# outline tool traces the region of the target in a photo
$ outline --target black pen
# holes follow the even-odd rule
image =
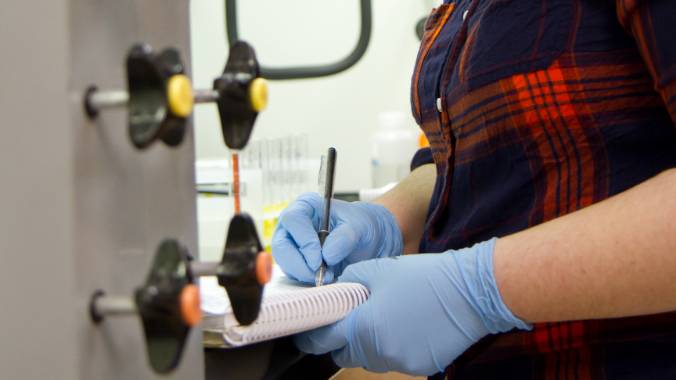
[[[318,234],[321,248],[323,247],[325,239],[329,234],[331,198],[332,200],[334,182],[335,168],[337,153],[334,147],[329,148],[326,160],[326,168],[324,187],[324,204],[323,217],[321,221],[321,226]],[[319,286],[323,285],[326,268],[326,264],[322,257],[322,261],[319,269],[316,274],[315,281],[315,285]]]

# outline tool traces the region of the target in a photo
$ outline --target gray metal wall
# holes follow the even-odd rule
[[[158,143],[142,153],[133,148],[126,134],[126,110],[103,111],[97,123],[88,121],[82,111],[82,94],[88,85],[95,84],[102,89],[125,89],[124,57],[133,43],[146,41],[158,49],[170,46],[178,47],[187,66],[189,59],[188,0],[52,0],[46,1],[4,0],[0,12],[0,102],[1,117],[0,176],[0,370],[0,379],[200,379],[204,377],[200,330],[194,328],[179,370],[169,376],[155,375],[148,366],[140,321],[134,317],[109,318],[99,327],[88,320],[87,305],[92,291],[101,288],[109,294],[130,295],[145,279],[155,249],[163,238],[177,238],[197,255],[192,130],[180,147],[172,149]]]

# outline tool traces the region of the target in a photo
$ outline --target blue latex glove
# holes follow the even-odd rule
[[[302,195],[280,215],[279,223],[272,240],[272,253],[276,261],[287,275],[301,282],[313,283],[323,257],[327,265],[325,282],[332,282],[335,277],[341,274],[346,266],[363,260],[401,255],[403,248],[403,239],[397,223],[393,215],[383,206],[369,203],[332,200],[330,218],[330,234],[326,239],[322,250],[318,237],[318,232],[323,211],[324,199],[314,192]]]
[[[345,270],[338,282],[355,282],[363,284],[370,289],[371,295],[367,301],[338,323],[295,336],[296,345],[304,352],[316,354],[331,352],[335,363],[342,367],[362,367],[375,372],[396,371],[417,375],[431,375],[441,372],[468,348],[486,335],[509,331],[515,328],[530,329],[528,325],[513,315],[504,304],[498,291],[493,272],[493,259],[494,239],[460,251],[450,251],[440,254],[422,254],[375,260],[354,264]]]

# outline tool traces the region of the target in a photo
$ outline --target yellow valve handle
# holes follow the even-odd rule
[[[185,118],[189,116],[192,112],[194,103],[193,90],[190,80],[186,75],[178,74],[170,78],[167,85],[167,99],[170,110],[174,115]]]
[[[252,81],[249,87],[249,97],[250,103],[254,111],[259,112],[263,111],[267,107],[268,103],[268,85],[267,81],[263,78],[258,77]]]

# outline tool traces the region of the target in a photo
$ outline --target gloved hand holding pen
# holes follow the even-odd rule
[[[273,237],[272,250],[274,258],[287,275],[301,282],[314,283],[315,275],[323,258],[328,267],[325,276],[325,282],[329,283],[342,273],[347,265],[368,259],[390,257],[402,254],[403,248],[403,239],[395,218],[385,207],[375,204],[359,202],[349,202],[333,200],[330,218],[330,232],[322,249],[317,233],[323,209],[323,200],[318,194],[308,193],[302,195],[280,215],[279,224]]]

